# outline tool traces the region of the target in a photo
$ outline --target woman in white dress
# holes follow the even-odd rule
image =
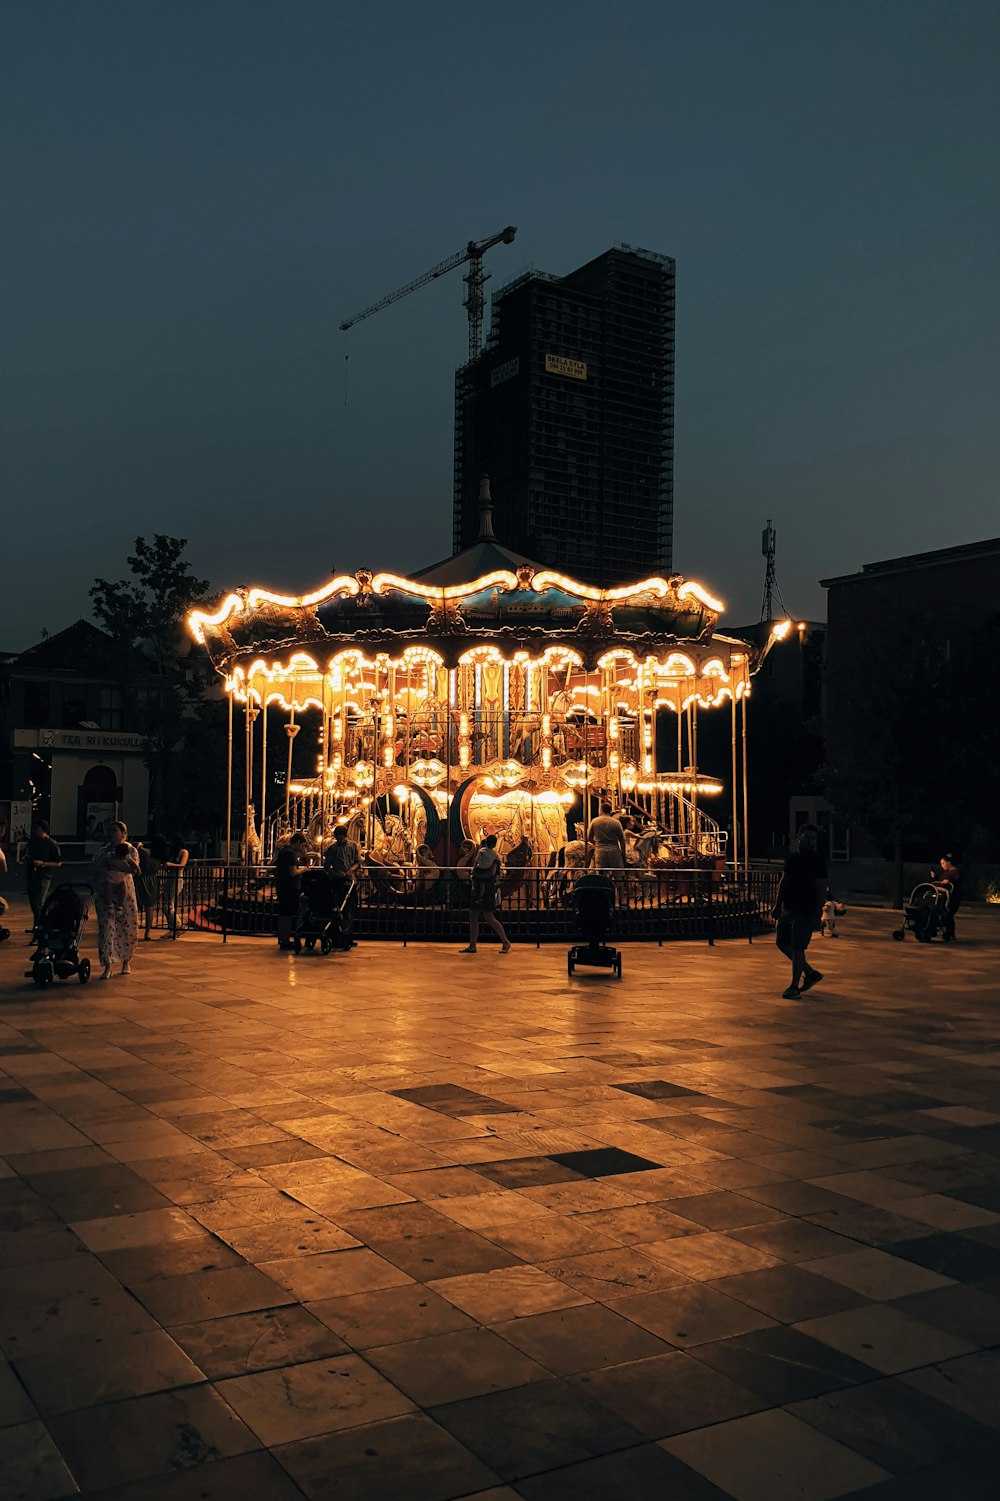
[[[138,911],[133,880],[141,874],[137,851],[127,840],[127,827],[122,821],[116,821],[109,826],[107,844],[95,855],[93,863],[99,954],[103,968],[102,979],[111,979],[113,965],[120,962],[122,974],[129,974],[138,934]]]

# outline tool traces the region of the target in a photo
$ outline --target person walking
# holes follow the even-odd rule
[[[799,832],[797,850],[787,857],[773,912],[776,922],[776,947],[791,961],[791,984],[781,995],[794,1001],[824,978],[821,972],[809,965],[806,953],[813,931],[818,927],[827,888],[827,865],[818,852],[818,829],[807,824]]]
[[[357,892],[356,883],[361,871],[361,854],[358,844],[349,838],[347,826],[342,824],[335,827],[333,842],[325,851],[323,861],[324,868],[334,882],[334,900],[341,909],[341,938],[340,947],[347,949],[356,946],[351,936],[357,902]]]
[[[122,974],[130,974],[138,933],[138,911],[133,881],[141,875],[137,851],[127,840],[127,827],[121,820],[109,824],[107,842],[94,857],[93,864],[96,912],[98,924],[98,952],[103,967],[102,980],[111,979],[113,965],[120,962]]]
[[[143,941],[150,941],[152,925],[158,901],[160,881],[159,872],[168,859],[168,847],[163,835],[154,835],[150,838],[148,846],[141,841],[137,841],[136,847],[140,870],[140,876],[134,883],[138,909],[144,925]]]
[[[171,842],[169,848],[169,857],[160,866],[164,876],[164,891],[169,931],[169,937],[177,939],[182,897],[185,881],[184,872],[189,860],[189,851],[180,837],[175,837]]]
[[[299,910],[301,891],[301,875],[309,867],[306,857],[307,843],[305,835],[299,832],[292,835],[277,853],[274,866],[274,880],[278,909],[278,945],[280,950],[288,950],[293,947],[292,932]]]
[[[496,851],[497,837],[490,833],[476,855],[471,868],[471,890],[469,924],[469,943],[460,953],[476,953],[480,922],[484,922],[498,934],[502,941],[501,954],[510,952],[511,945],[505,930],[495,913],[497,895],[496,888],[501,869],[501,861]]]
[[[52,885],[52,871],[61,867],[62,859],[60,847],[50,836],[48,823],[44,819],[37,818],[32,821],[30,835],[25,852],[24,859],[27,893],[33,916],[30,942],[34,943],[41,912]]]

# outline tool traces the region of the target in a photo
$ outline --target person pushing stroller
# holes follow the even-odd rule
[[[334,902],[340,909],[340,945],[347,950],[357,945],[351,935],[357,903],[357,882],[361,869],[361,856],[359,846],[354,841],[349,839],[346,825],[341,824],[335,828],[333,842],[325,852],[322,865],[334,884]]]

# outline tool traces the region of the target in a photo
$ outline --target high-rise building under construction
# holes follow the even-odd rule
[[[493,299],[491,331],[483,355],[456,373],[454,552],[474,543],[479,527],[479,476],[490,475],[498,535],[507,547],[595,586],[610,586],[672,571],[672,493],[675,265],[671,258],[621,245],[562,278],[530,271],[503,288]]]

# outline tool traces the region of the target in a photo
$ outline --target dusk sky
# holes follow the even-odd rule
[[[515,223],[517,242],[489,252],[487,293],[530,266],[561,275],[622,240],[677,259],[675,566],[725,598],[730,621],[758,618],[763,579],[759,532],[770,515],[778,531],[778,584],[790,612],[822,619],[826,599],[816,580],[879,558],[975,541],[1000,533],[998,359],[1000,9],[995,0],[640,0],[431,5],[247,0],[5,0],[0,17],[2,392],[3,578],[0,649],[19,649],[87,614],[93,576],[121,576],[134,536],[161,531],[189,537],[191,563],[218,588],[255,582],[303,592],[337,569],[418,568],[451,551],[453,374],[467,347],[459,270],[343,334],[339,322],[465,245]]]

